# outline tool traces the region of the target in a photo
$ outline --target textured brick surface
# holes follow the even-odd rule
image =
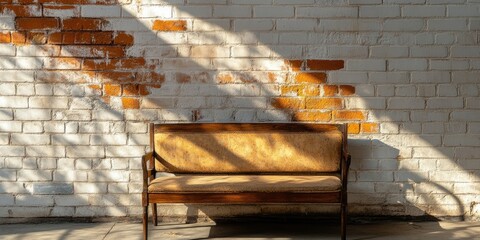
[[[351,175],[350,202],[353,212],[361,214],[459,216],[478,218],[478,191],[475,184],[480,181],[478,157],[480,126],[480,62],[478,1],[370,0],[328,1],[198,1],[4,1],[0,6],[0,160],[0,203],[12,211],[8,216],[115,216],[138,215],[141,190],[139,156],[148,150],[147,122],[259,122],[277,121],[349,123],[350,148],[353,158]],[[168,213],[175,215],[180,206]]]

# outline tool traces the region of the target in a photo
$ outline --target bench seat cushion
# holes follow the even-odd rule
[[[152,193],[212,193],[216,192],[220,193],[251,192],[324,192],[340,191],[341,187],[341,179],[337,176],[297,175],[184,175],[182,176],[176,176],[160,177],[153,180],[148,187],[148,191]]]

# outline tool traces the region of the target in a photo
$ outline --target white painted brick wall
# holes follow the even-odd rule
[[[351,152],[354,158],[349,188],[351,209],[361,214],[373,214],[377,203],[385,207],[385,215],[412,215],[456,216],[460,206],[454,197],[467,207],[476,201],[480,140],[480,91],[479,2],[460,0],[353,0],[346,1],[282,0],[218,0],[162,1],[150,0],[141,2],[127,1],[122,5],[73,4],[74,9],[63,11],[28,5],[32,16],[105,18],[108,22],[101,27],[107,31],[125,31],[134,37],[134,45],[127,48],[127,56],[144,58],[157,71],[165,74],[165,79],[160,88],[150,88],[149,96],[138,96],[140,109],[122,109],[122,96],[107,97],[104,91],[90,89],[89,84],[98,84],[96,77],[77,84],[82,58],[73,65],[76,71],[68,71],[70,64],[54,64],[57,55],[71,55],[76,46],[42,45],[0,43],[0,139],[0,205],[12,210],[12,216],[122,216],[139,215],[141,182],[139,157],[148,149],[148,121],[177,122],[204,121],[253,122],[292,120],[291,111],[271,107],[271,97],[281,96],[281,87],[294,85],[294,79],[284,61],[290,59],[320,59],[345,60],[345,68],[326,72],[328,85],[353,85],[356,93],[351,96],[340,96],[345,110],[360,110],[365,113],[367,121],[379,125],[379,133],[351,135]],[[73,184],[73,195],[40,195],[33,190],[35,184]],[[154,21],[159,20],[185,20],[187,31],[151,31]],[[0,18],[0,33],[16,31],[15,19],[11,12]],[[232,82],[219,85],[217,81],[223,72],[232,74]],[[465,209],[465,217],[478,218],[480,210]],[[178,206],[164,213],[182,215],[186,210]],[[184,74],[192,76],[190,84],[178,82]]]

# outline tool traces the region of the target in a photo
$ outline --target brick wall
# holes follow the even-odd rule
[[[359,0],[324,1],[304,0],[180,0],[0,0],[0,217],[91,216],[135,216],[140,214],[140,156],[148,149],[147,122],[222,122],[226,121],[247,122],[286,121],[309,122],[348,122],[353,160],[349,194],[352,213],[369,215],[452,216],[478,217],[480,213],[480,95],[480,2],[476,0]],[[248,206],[231,208],[224,206],[180,206],[159,209],[165,216],[192,215],[227,216],[256,213],[299,213],[332,212],[336,209],[308,205],[292,206]]]

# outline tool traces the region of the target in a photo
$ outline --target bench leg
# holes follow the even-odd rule
[[[143,207],[144,208],[143,211],[143,230],[144,240],[147,240],[148,238],[148,205]]]
[[[156,226],[157,226],[158,222],[157,213],[157,205],[158,204],[154,203],[150,205],[152,205],[152,211],[153,225]]]
[[[347,213],[347,205],[345,204],[341,204],[341,238],[342,240],[346,240],[346,231]]]

